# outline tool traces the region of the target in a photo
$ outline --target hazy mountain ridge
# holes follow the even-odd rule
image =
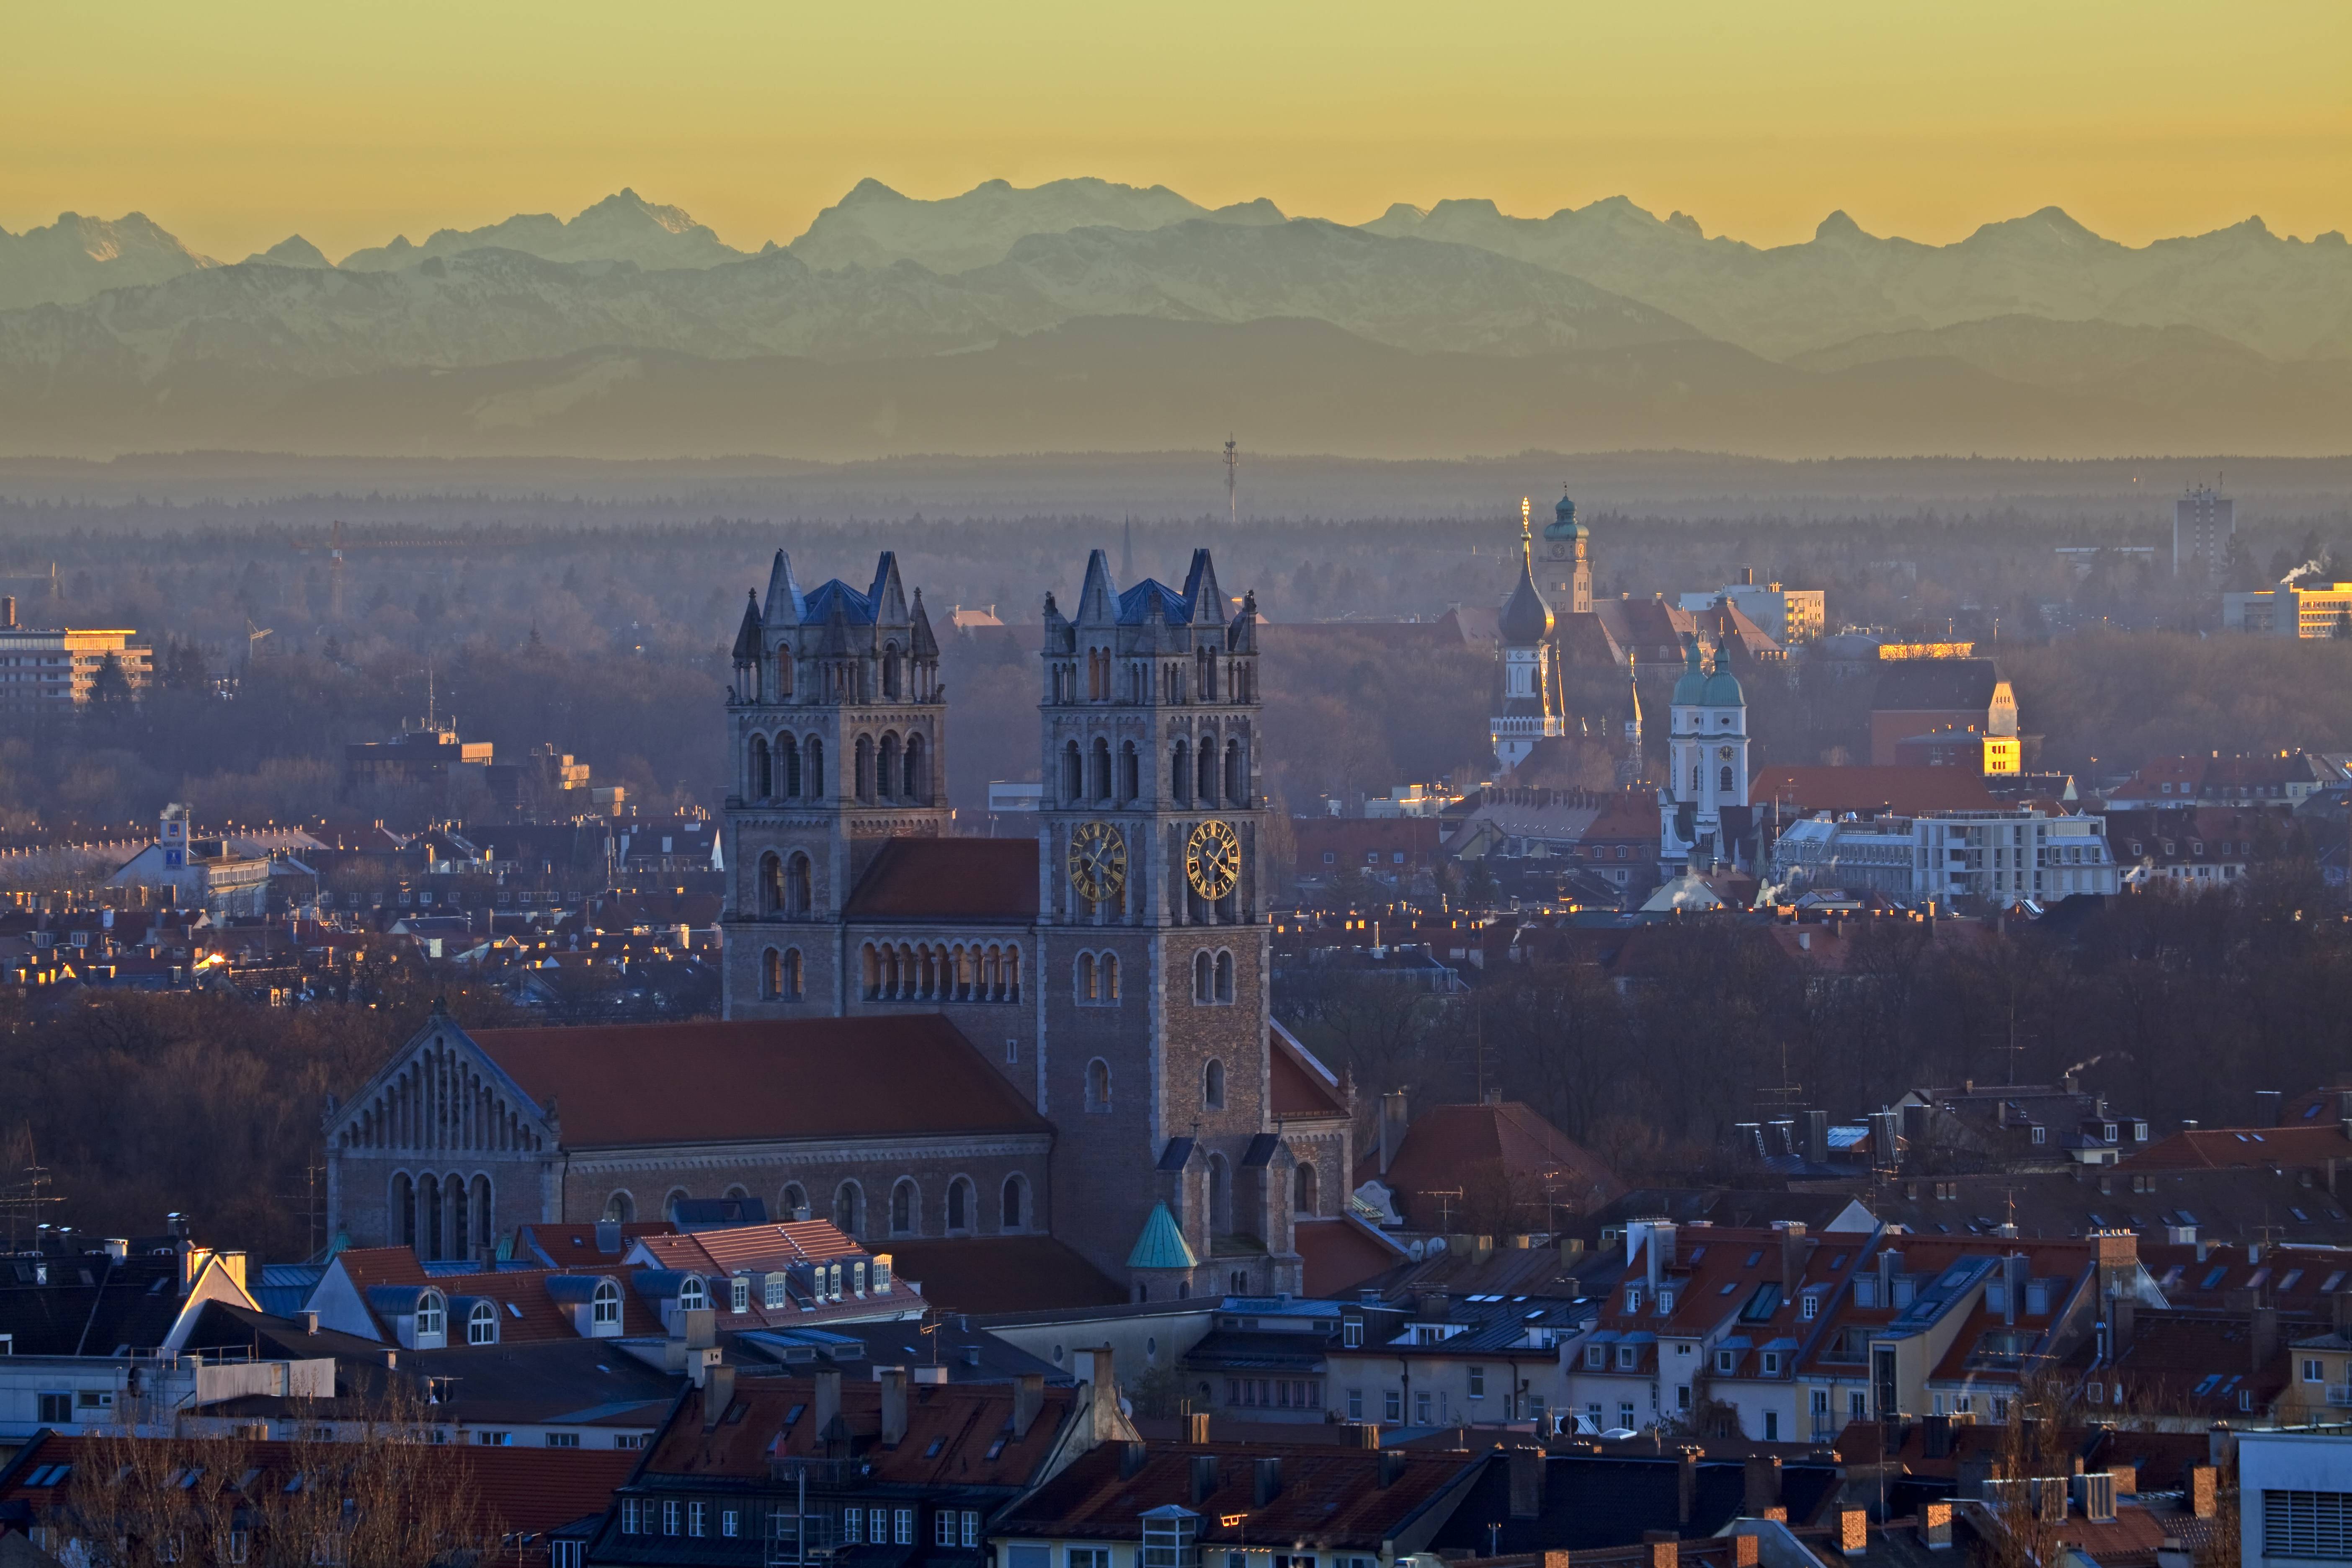
[[[444,229],[432,234],[421,247],[399,236],[384,246],[353,251],[338,264],[345,269],[373,271],[405,268],[427,259],[486,248],[511,250],[558,262],[626,261],[646,270],[708,268],[744,258],[750,253],[727,246],[709,226],[696,222],[682,207],[648,203],[626,187],[565,221],[550,214],[517,215],[494,225],[466,231]]]
[[[65,212],[54,224],[13,236],[0,228],[0,310],[16,310],[44,303],[80,301],[110,288],[157,282],[218,263],[188,249],[177,238],[139,212],[110,220]]]
[[[1059,234],[1087,226],[1147,231],[1197,219],[1251,224],[1285,222],[1285,214],[1264,198],[1212,211],[1161,185],[1142,188],[1091,178],[1064,179],[1024,189],[993,179],[955,197],[933,201],[908,197],[871,178],[861,182],[838,203],[823,210],[788,248],[814,268],[886,267],[906,259],[940,273],[954,273],[1002,261],[1028,236]]]

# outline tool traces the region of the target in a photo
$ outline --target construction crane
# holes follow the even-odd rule
[[[257,646],[265,638],[273,634],[274,628],[259,628],[248,616],[248,668],[253,663],[257,651]]]

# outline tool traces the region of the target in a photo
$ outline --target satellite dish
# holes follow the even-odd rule
[[[1425,1255],[1424,1244],[1417,1240],[1411,1243],[1408,1248],[1409,1256],[1415,1261],[1422,1261]]]

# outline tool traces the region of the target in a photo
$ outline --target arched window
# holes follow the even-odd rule
[[[882,693],[885,698],[895,699],[900,695],[900,659],[898,646],[893,642],[885,646],[881,660],[881,673]]]
[[[1228,804],[1240,804],[1244,802],[1246,793],[1244,783],[1241,744],[1237,739],[1227,742],[1224,752],[1224,776],[1223,787],[1223,797]]]
[[[1234,1000],[1234,983],[1233,956],[1230,951],[1221,951],[1216,954],[1214,973],[1215,1000],[1220,1003],[1231,1003]]]
[[[611,1279],[600,1279],[593,1293],[591,1321],[593,1328],[618,1328],[621,1322],[622,1302],[618,1285]]]
[[[950,1182],[947,1195],[946,1227],[951,1234],[971,1230],[975,1200],[971,1184],[964,1178],[957,1177]]]
[[[499,1342],[499,1321],[496,1305],[488,1300],[476,1300],[468,1310],[467,1328],[467,1343],[474,1346],[491,1345]]]
[[[1732,769],[1728,764],[1721,768],[1719,790],[1725,794],[1732,793],[1734,788]]]
[[[753,800],[769,800],[772,792],[772,775],[770,746],[765,737],[756,734],[751,737],[750,744],[750,768],[749,793]]]
[[[1091,746],[1090,784],[1092,799],[1106,804],[1111,799],[1112,790],[1111,755],[1108,739],[1097,736]]]
[[[450,1227],[446,1258],[462,1259],[469,1257],[469,1227],[471,1216],[467,1184],[463,1177],[453,1173],[444,1182],[442,1189],[448,1202]]]
[[[471,1199],[474,1216],[470,1232],[486,1252],[492,1247],[495,1236],[495,1224],[492,1184],[488,1174],[477,1174],[471,1184]]]
[[[1701,790],[1701,768],[1695,763],[1691,770],[1690,789],[1695,797]]]
[[[1095,955],[1090,952],[1081,952],[1076,963],[1076,996],[1079,1002],[1090,1003],[1098,1000],[1097,966]]]
[[[881,739],[877,773],[877,792],[882,799],[893,799],[901,778],[899,740],[895,732],[887,732]]]
[[[807,1219],[809,1212],[805,1189],[798,1183],[787,1183],[780,1193],[778,1220],[782,1223]]]
[[[666,1196],[663,1206],[663,1216],[674,1223],[677,1220],[678,1205],[690,1198],[688,1191],[682,1187],[672,1187]]]
[[[788,733],[776,736],[774,743],[774,763],[779,787],[777,794],[781,798],[796,799],[801,795],[803,785],[801,756],[797,741]]]
[[[779,647],[776,656],[777,696],[779,700],[791,697],[793,693],[794,682],[794,661],[790,647]]]
[[[813,868],[810,858],[805,853],[794,853],[786,868],[784,896],[786,911],[795,917],[804,917],[811,913],[813,907]]]
[[[1189,804],[1191,797],[1190,748],[1188,742],[1179,740],[1172,750],[1171,767],[1171,794],[1177,804]]]
[[[635,1220],[635,1207],[633,1195],[625,1189],[614,1191],[608,1197],[603,1215],[604,1220],[626,1224]]]
[[[1198,799],[1202,805],[1213,805],[1216,799],[1217,772],[1215,742],[1212,739],[1203,741],[1199,750],[1198,784]]]
[[[1122,742],[1118,761],[1118,797],[1123,803],[1131,803],[1139,797],[1140,791],[1139,753],[1132,741]]]
[[[677,1299],[677,1304],[680,1310],[698,1310],[709,1307],[709,1292],[702,1277],[690,1275],[681,1282]]]
[[[419,1348],[436,1348],[446,1331],[446,1299],[439,1291],[428,1289],[420,1293],[417,1302],[414,1329],[414,1336]],[[434,1342],[434,1346],[426,1346],[427,1340]]]
[[[1024,1227],[1026,1209],[1023,1179],[1018,1173],[1007,1177],[1003,1186],[1001,1199],[1001,1228],[1007,1231],[1015,1231]]]
[[[772,947],[763,951],[761,965],[761,994],[763,1000],[782,1000],[784,994],[783,958],[780,951]]]
[[[1211,954],[1204,950],[1196,953],[1193,964],[1193,999],[1196,1004],[1208,1004],[1213,997],[1213,962]]]
[[[444,1258],[444,1220],[441,1185],[437,1177],[428,1174],[420,1178],[418,1185],[418,1207],[420,1214],[420,1256],[432,1260]]]
[[[1082,761],[1079,746],[1075,739],[1066,743],[1063,752],[1062,792],[1066,803],[1074,804],[1080,800],[1083,791]]]
[[[1224,1081],[1224,1070],[1220,1061],[1212,1058],[1203,1068],[1202,1102],[1205,1109],[1219,1110],[1223,1109],[1225,1097]]]
[[[1089,1112],[1108,1112],[1111,1107],[1111,1080],[1108,1062],[1097,1057],[1088,1062],[1085,1070],[1085,1110]]]
[[[927,804],[932,799],[926,748],[922,736],[916,734],[908,737],[905,744],[904,760],[903,798],[918,804]]]
[[[919,1207],[919,1194],[914,1183],[909,1179],[903,1178],[893,1186],[890,1207],[890,1226],[893,1236],[907,1236],[915,1234]]]
[[[856,800],[871,802],[875,797],[874,762],[874,744],[871,736],[860,735],[856,740],[855,751],[854,794]]]
[[[1099,984],[1101,999],[1108,1004],[1119,1001],[1119,961],[1117,954],[1107,952],[1101,955],[1099,965]]]
[[[1295,1210],[1299,1215],[1311,1216],[1318,1212],[1318,1197],[1317,1170],[1311,1163],[1300,1163],[1296,1169],[1294,1184],[1295,1193]]]
[[[404,1173],[394,1175],[391,1184],[391,1211],[396,1217],[394,1223],[398,1226],[398,1245],[415,1249],[418,1236],[416,1218],[415,1183],[409,1175]]]
[[[845,1181],[837,1189],[834,1205],[833,1222],[837,1228],[853,1237],[861,1235],[864,1229],[862,1191],[855,1181]]]
[[[815,800],[825,798],[827,792],[824,742],[821,738],[813,736],[808,739],[803,749],[807,799]]]
[[[782,859],[772,851],[761,856],[759,865],[759,908],[761,915],[773,915],[783,911],[785,902]]]
[[[724,1191],[722,1197],[731,1202],[740,1202],[748,1199],[750,1195],[747,1188],[739,1184],[731,1184]]]

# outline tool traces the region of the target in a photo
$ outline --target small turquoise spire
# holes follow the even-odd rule
[[[1198,1267],[1198,1258],[1185,1240],[1165,1202],[1156,1204],[1126,1262],[1130,1269],[1190,1269]]]

